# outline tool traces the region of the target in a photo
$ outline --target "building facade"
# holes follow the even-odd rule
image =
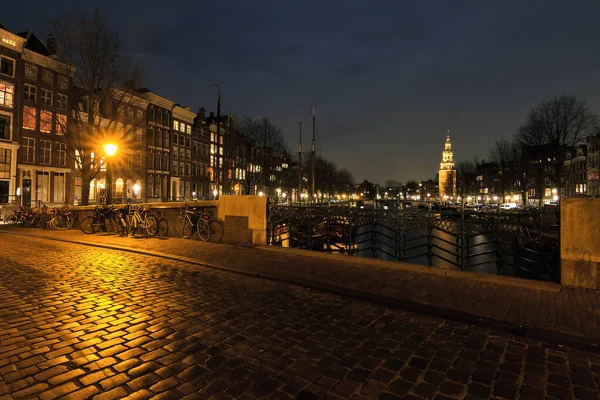
[[[19,36],[8,31],[0,23],[0,204],[16,204],[21,191],[18,186],[17,155],[19,147],[20,117],[20,94],[22,90],[22,64],[21,60],[24,46],[26,40]],[[28,189],[29,198],[31,195],[31,185]]]
[[[456,199],[456,174],[455,165],[453,159],[453,153],[449,134],[447,135],[440,165],[439,176],[439,199],[445,201],[449,199]]]

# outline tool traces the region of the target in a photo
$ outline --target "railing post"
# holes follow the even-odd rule
[[[326,225],[327,245],[327,251],[330,252],[331,252],[330,238],[331,236],[330,227],[331,229],[330,220],[330,214],[328,209],[326,212]]]
[[[544,259],[544,239],[543,241],[544,233],[544,225],[543,221],[544,217],[543,213],[543,209],[544,208],[540,207],[540,215],[539,213],[540,223],[539,244],[540,248],[539,252],[540,256],[540,279],[541,279],[543,275]]]
[[[497,261],[496,259],[498,274],[500,275],[502,274],[503,266],[502,243],[503,245],[502,236],[502,231],[500,210],[500,206],[498,203],[496,212],[497,218],[497,236],[498,234],[497,243]]]
[[[460,267],[464,270],[468,265],[468,259],[466,253],[468,248],[467,243],[467,235],[466,228],[467,230],[466,223],[465,213],[464,206],[464,201],[461,205],[461,238],[460,261]]]
[[[374,200],[372,222],[372,254],[374,259],[378,258],[377,257],[376,248],[377,241],[376,243],[376,220],[377,222],[376,213],[376,200]]]
[[[431,206],[428,211],[427,220],[427,235],[428,257],[428,265],[432,267],[433,251],[433,219],[431,211]]]
[[[398,219],[399,217],[398,223],[397,244],[398,242],[397,250],[398,248],[398,252],[397,257],[399,262],[400,261],[404,259],[404,236],[403,227],[404,215],[403,210],[399,210]]]

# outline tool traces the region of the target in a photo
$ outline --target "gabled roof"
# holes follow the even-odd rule
[[[27,40],[23,47],[44,56],[51,56],[52,54],[48,49],[44,43],[40,41],[38,37],[30,31],[25,31],[17,35]]]

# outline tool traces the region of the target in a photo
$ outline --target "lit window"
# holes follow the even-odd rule
[[[7,107],[13,107],[14,97],[14,85],[7,82],[0,81],[0,105]]]
[[[55,132],[62,135],[66,133],[67,125],[67,116],[63,114],[56,114],[56,123]]]
[[[48,111],[44,110],[41,110],[40,115],[40,131],[46,133],[50,133],[52,129],[52,113]]]
[[[23,128],[26,129],[35,130],[36,128],[37,109],[33,107],[28,106],[24,106],[23,109]]]
[[[30,64],[26,63],[28,64],[25,64],[25,78],[29,80],[36,81],[37,81],[38,77],[38,67],[34,65]]]
[[[53,92],[49,90],[45,89],[42,89],[41,91],[41,95],[42,101],[43,103],[49,106],[52,106],[53,98]]]
[[[186,128],[186,132],[187,134],[191,134],[191,125],[187,125]]]
[[[35,86],[29,85],[24,85],[24,99],[27,100],[36,101],[36,95],[37,91]]]
[[[10,77],[14,77],[15,69],[15,60],[4,56],[0,56],[0,74],[9,76]]]
[[[174,120],[173,123],[173,129],[176,131],[180,130],[179,129],[179,121]]]
[[[213,142],[215,141],[215,135],[212,131],[210,134],[210,141]]]
[[[79,151],[80,150],[75,149],[75,164],[74,168],[77,169],[81,169],[81,155]]]
[[[1,41],[6,44],[11,45],[9,46],[15,47],[17,46],[17,42],[15,40],[2,37]]]
[[[223,145],[223,136],[220,136],[219,139],[219,144],[222,145]]]

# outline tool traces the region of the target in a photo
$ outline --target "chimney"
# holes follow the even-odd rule
[[[57,51],[57,43],[56,39],[53,35],[49,34],[47,38],[47,41],[46,46],[48,50],[52,55],[56,55]]]
[[[202,121],[205,121],[206,117],[205,116],[205,109],[202,107],[201,107],[198,112],[198,115]]]

